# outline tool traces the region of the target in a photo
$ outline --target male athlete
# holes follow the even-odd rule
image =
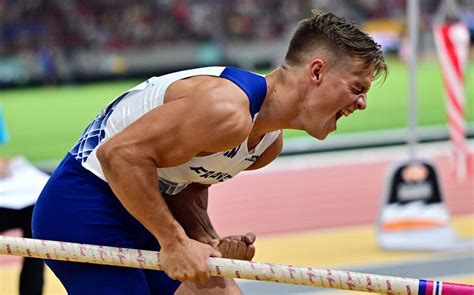
[[[161,266],[165,272],[55,261],[46,261],[70,294],[173,294],[241,294],[239,289],[232,279],[209,278],[207,260],[211,256],[251,260],[254,254],[254,233],[220,239],[214,229],[207,214],[208,186],[230,179],[242,171],[261,168],[276,158],[282,149],[282,129],[300,129],[321,140],[336,129],[337,119],[367,107],[366,94],[373,80],[388,72],[379,45],[355,26],[332,14],[315,11],[312,17],[301,22],[292,38],[284,62],[267,77],[233,67],[211,67],[189,70],[151,78],[121,95],[106,107],[93,121],[53,174],[38,200],[33,217],[33,234],[35,238],[143,249],[160,250]]]

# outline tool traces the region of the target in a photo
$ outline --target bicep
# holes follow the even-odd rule
[[[176,166],[184,163],[200,152],[212,152],[229,148],[236,144],[233,136],[239,127],[239,124],[232,124],[235,120],[222,108],[211,106],[205,100],[183,98],[165,104],[154,109],[142,116],[136,121],[103,144],[105,149],[125,150],[127,156],[134,159],[147,158],[155,162],[157,167],[167,167]]]

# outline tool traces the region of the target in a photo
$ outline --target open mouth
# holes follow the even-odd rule
[[[340,109],[342,110],[339,110],[337,114],[339,117],[343,116],[347,117],[352,114],[352,111],[344,109]]]
[[[339,110],[336,114],[336,121],[343,116],[347,117],[348,116],[352,113],[351,112],[343,109],[341,110]]]

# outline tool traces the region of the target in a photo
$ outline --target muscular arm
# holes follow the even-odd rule
[[[237,247],[233,251],[229,251],[231,241],[228,239],[220,240],[211,222],[207,212],[208,204],[208,185],[193,183],[186,187],[183,191],[174,196],[164,195],[167,204],[176,219],[181,225],[189,237],[210,245],[218,249],[225,258],[243,259],[244,255],[250,253],[249,260],[253,257],[255,250],[253,244],[243,248],[246,250],[238,254]],[[212,277],[207,283],[203,285],[184,282],[174,294],[192,294],[197,295],[201,294],[205,295],[220,294],[243,294],[234,279],[217,277]],[[238,256],[231,257],[226,256],[231,252]],[[243,242],[234,240],[234,245]]]
[[[106,178],[114,193],[128,211],[150,231],[158,240],[162,247],[161,263],[168,267],[167,274],[173,278],[183,280],[195,280],[193,271],[197,269],[200,275],[208,276],[202,265],[207,265],[208,255],[219,255],[215,250],[205,248],[189,239],[181,225],[176,221],[162,197],[157,184],[158,177],[156,168],[174,166],[184,163],[201,152],[221,151],[239,144],[245,137],[251,125],[249,116],[246,112],[248,105],[241,105],[242,111],[238,112],[240,106],[228,105],[227,100],[223,102],[214,97],[222,97],[221,88],[227,88],[213,85],[207,88],[206,83],[200,83],[201,86],[179,92],[184,97],[169,102],[149,112],[99,147],[97,151],[97,155]],[[167,261],[168,256],[183,263]],[[232,92],[227,89],[227,98]],[[241,101],[246,102],[244,96]],[[191,254],[197,256],[201,256],[193,258]]]
[[[183,229],[173,217],[161,196],[157,186],[151,184],[156,183],[157,179],[156,165],[153,159],[148,157],[138,157],[132,154],[140,152],[138,150],[119,148],[109,148],[108,145],[103,145],[97,152],[102,168],[109,184],[116,195],[127,210],[135,217],[159,240],[161,245],[165,247],[169,244],[177,241],[181,243],[185,242],[186,235]]]
[[[188,236],[199,241],[208,244],[212,244],[214,241],[216,248],[219,237],[212,224],[208,215],[207,209],[208,207],[208,185],[193,183],[185,188],[181,193],[173,196],[165,195],[166,202],[170,210],[175,218],[184,229]]]

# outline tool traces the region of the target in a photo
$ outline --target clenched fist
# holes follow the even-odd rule
[[[253,244],[255,241],[256,237],[254,233],[247,233],[244,235],[236,235],[225,237],[220,239],[217,248],[221,253],[223,258],[251,261],[255,254],[255,247]]]

